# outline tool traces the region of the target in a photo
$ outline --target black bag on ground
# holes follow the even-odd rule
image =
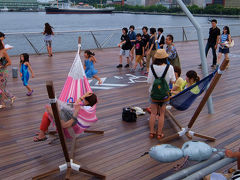
[[[136,110],[129,107],[125,108],[123,108],[122,116],[122,120],[128,122],[136,122],[137,117],[136,112]]]

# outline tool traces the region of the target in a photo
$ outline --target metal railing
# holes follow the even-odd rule
[[[53,37],[53,52],[77,51],[77,43],[76,39],[80,36],[82,37],[82,50],[91,49],[96,49],[117,47],[117,45],[120,41],[121,33],[121,27],[116,29],[108,29],[90,30],[68,31],[57,31]],[[47,52],[45,47],[44,36],[39,32],[20,32],[16,33],[6,33],[6,39],[4,40],[5,44],[9,44],[15,47],[7,52],[11,55],[18,55],[24,52],[31,54],[41,54]],[[171,34],[174,36],[174,41],[182,41],[197,40],[197,35],[196,31],[194,27],[190,25],[190,26],[164,26],[164,35]],[[227,24],[230,28],[232,36],[240,36],[240,24]],[[204,37],[206,40],[208,37],[208,32],[211,24],[206,24],[201,26]],[[136,28],[135,33],[142,33],[141,28]],[[219,28],[222,29],[224,25],[218,25]]]

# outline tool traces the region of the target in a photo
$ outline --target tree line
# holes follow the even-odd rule
[[[118,5],[114,5],[116,11],[123,11],[142,12],[149,12],[168,13],[182,13],[182,11],[180,7],[178,7],[166,8],[165,6],[161,5],[143,6],[135,5],[137,6],[125,5],[124,6]],[[188,6],[188,10],[189,9],[191,13],[196,14],[208,14],[227,15],[240,15],[240,8],[224,8],[224,6],[218,4],[214,5],[210,5],[204,8],[201,8],[196,5]]]

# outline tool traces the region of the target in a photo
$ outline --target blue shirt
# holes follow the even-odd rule
[[[129,30],[128,34],[130,41],[132,40],[136,40],[136,34],[133,30],[132,32],[130,31]],[[131,42],[132,47],[134,44],[134,42]]]

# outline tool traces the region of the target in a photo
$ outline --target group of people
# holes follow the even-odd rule
[[[175,47],[173,42],[174,38],[171,34],[167,35],[166,39],[165,41],[165,36],[163,34],[163,28],[158,28],[156,31],[156,28],[149,28],[150,34],[149,36],[148,31],[148,27],[144,26],[142,29],[142,34],[138,33],[136,34],[134,30],[135,30],[135,28],[132,24],[129,28],[129,32],[126,27],[122,28],[122,34],[120,44],[119,42],[118,47],[122,48],[120,50],[120,56],[119,65],[117,65],[117,68],[122,68],[123,66],[123,56],[125,56],[127,61],[126,65],[123,67],[127,68],[130,67],[130,63],[134,64],[131,70],[132,72],[136,71],[137,66],[139,65],[139,70],[143,71],[145,66],[146,66],[146,70],[145,74],[148,75],[151,60],[154,61],[154,56],[158,48],[159,49],[163,49],[165,44],[167,45],[166,48],[166,52],[169,54],[168,59],[169,63],[175,66],[176,66],[180,67],[180,63],[178,55]],[[134,50],[135,52],[135,63],[133,63],[134,57]]]
[[[1,32],[0,33],[0,109],[3,108],[7,107],[9,104],[12,105],[16,98],[16,97],[11,94],[8,90],[7,88],[7,84],[8,72],[7,67],[11,65],[13,63],[12,62],[7,52],[8,48],[5,48],[4,42],[3,41],[5,38],[5,34]],[[33,92],[33,90],[29,85],[28,83],[29,79],[29,69],[33,78],[34,76],[34,74],[31,65],[29,61],[29,55],[26,53],[24,53],[20,55],[19,69],[20,76],[24,86],[25,86],[28,91],[26,95],[29,96],[31,96]]]
[[[148,82],[150,85],[149,92],[151,95],[153,85],[156,78],[160,78],[163,74],[166,81],[170,86],[171,96],[175,95],[199,81],[200,79],[196,71],[191,70],[186,73],[186,80],[181,79],[181,66],[179,57],[175,46],[173,42],[174,40],[173,35],[169,34],[165,37],[163,34],[163,28],[150,28],[148,35],[148,27],[142,27],[142,34],[136,34],[134,30],[134,25],[130,25],[129,30],[126,27],[122,28],[122,34],[120,43],[118,45],[120,48],[120,60],[117,68],[123,68],[123,56],[125,56],[127,61],[125,68],[129,68],[135,57],[135,62],[131,70],[132,72],[136,71],[137,66],[139,65],[139,70],[143,71],[146,65],[146,71],[145,73],[148,77]],[[206,57],[210,48],[212,49],[213,57],[212,68],[217,68],[221,61],[222,55],[223,53],[227,59],[229,52],[229,45],[232,41],[228,25],[224,27],[221,35],[220,30],[217,26],[217,20],[214,19],[210,21],[212,26],[209,31],[209,37],[206,46]],[[150,130],[150,138],[154,138],[155,134],[158,139],[164,137],[162,130],[164,122],[165,110],[169,100],[161,102],[153,102],[151,96],[150,98],[151,106],[147,109],[151,114],[149,122]],[[191,90],[194,94],[199,92],[199,88],[194,88]],[[158,126],[157,130],[154,129],[156,119],[158,119]],[[216,50],[219,44],[219,53],[217,59]],[[166,43],[166,49],[163,48]],[[150,63],[153,66],[150,68]]]

